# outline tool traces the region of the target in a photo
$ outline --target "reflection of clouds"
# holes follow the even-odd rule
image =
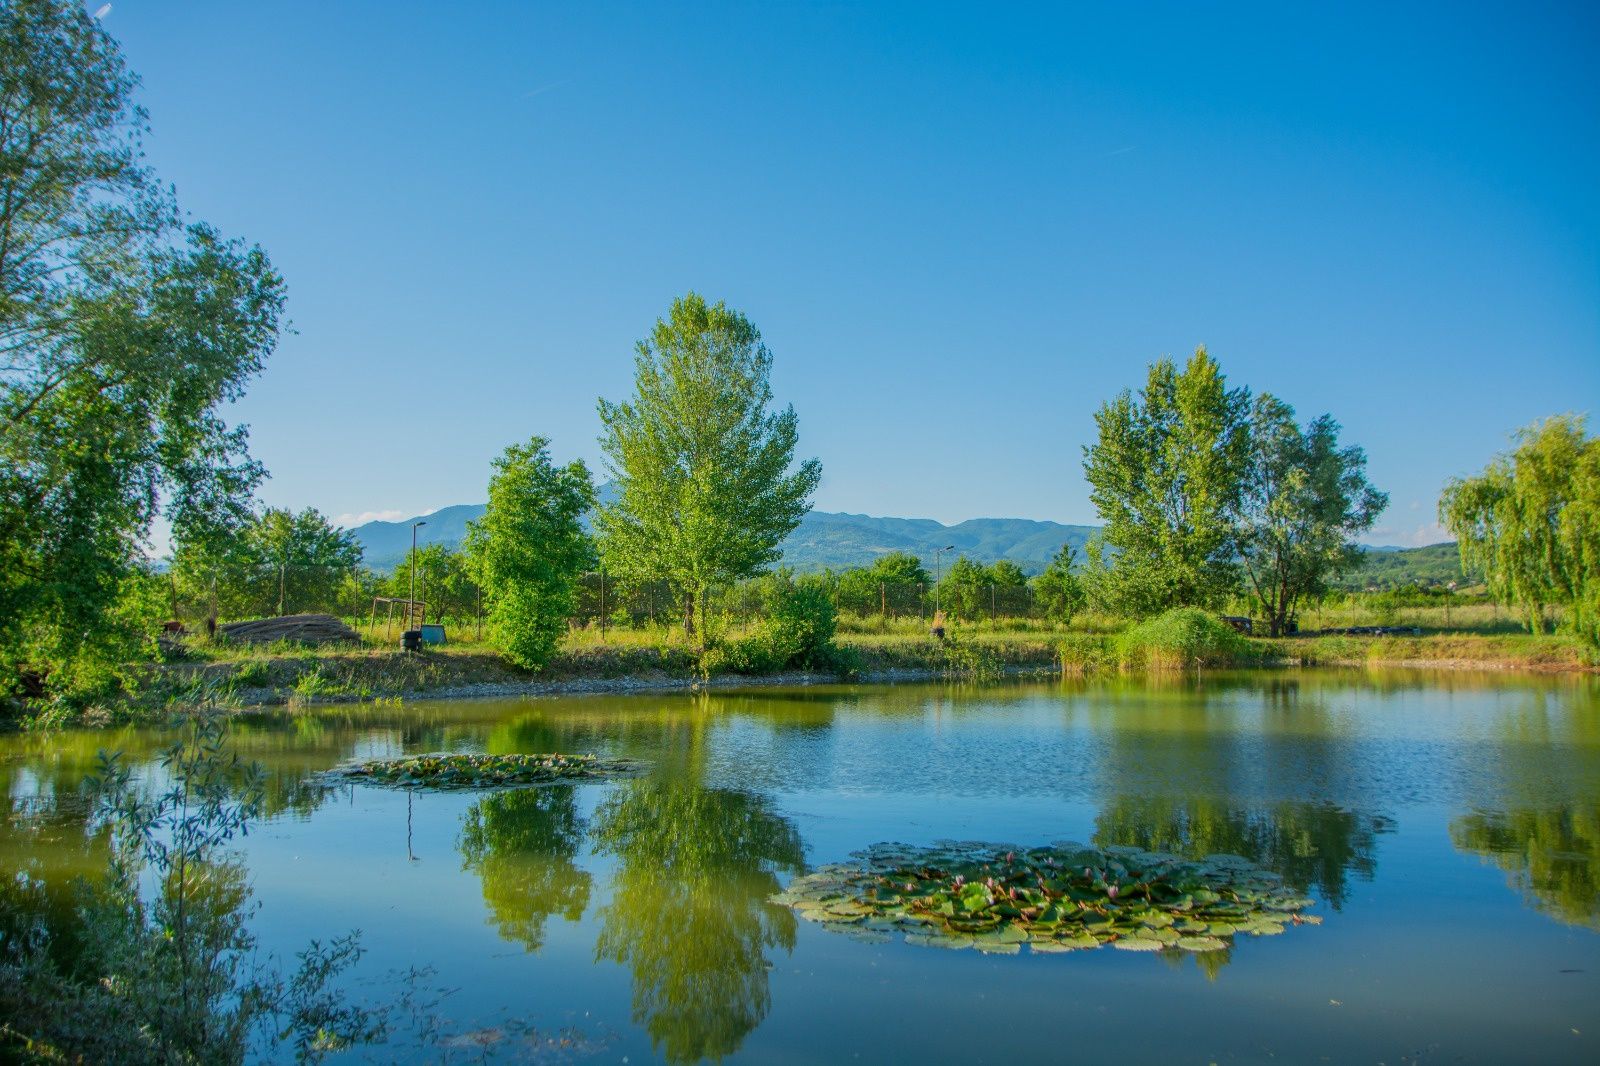
[[[1470,813],[1454,820],[1449,828],[1452,841],[1458,849],[1473,852],[1505,871],[1511,883],[1539,910],[1567,923],[1600,929],[1600,805],[1579,805],[1549,809]]]
[[[645,1026],[654,1047],[670,1062],[690,1062],[732,1054],[770,1011],[769,951],[793,949],[797,924],[791,912],[768,901],[779,888],[777,872],[797,872],[803,867],[803,843],[795,826],[774,812],[764,797],[743,792],[700,788],[684,782],[637,781],[623,786],[595,812],[595,850],[619,858],[611,902],[604,908],[596,956],[631,967],[634,1019]]]

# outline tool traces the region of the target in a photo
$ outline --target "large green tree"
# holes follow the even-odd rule
[[[1352,539],[1370,528],[1387,503],[1387,496],[1367,483],[1363,449],[1339,446],[1339,424],[1326,414],[1300,428],[1292,407],[1266,393],[1256,399],[1251,415],[1249,460],[1245,472],[1237,551],[1250,591],[1268,621],[1272,637],[1284,633],[1301,603],[1326,591],[1330,580],[1359,565],[1361,552]]]
[[[634,397],[626,403],[598,402],[603,431],[600,441],[618,495],[613,503],[598,510],[596,524],[607,569],[625,581],[667,580],[681,600],[686,633],[694,634],[697,605],[704,630],[706,591],[756,574],[780,558],[779,543],[798,525],[821,476],[820,463],[810,458],[793,468],[798,432],[793,406],[773,412],[770,379],[772,355],[745,315],[692,293],[674,301],[669,313],[637,347]]]
[[[1530,632],[1547,632],[1551,626],[1550,608],[1564,609],[1568,626],[1591,649],[1600,648],[1600,439],[1587,436],[1585,418],[1571,415],[1550,418],[1516,432],[1513,452],[1495,459],[1481,475],[1450,481],[1441,496],[1439,517],[1458,541],[1463,568],[1483,573],[1492,596],[1522,613]]]
[[[54,690],[71,689],[87,661],[116,662],[134,649],[118,603],[137,569],[154,519],[164,511],[178,538],[198,539],[203,529],[240,524],[261,469],[246,454],[244,432],[226,425],[218,411],[238,396],[275,345],[284,296],[282,281],[260,250],[229,241],[201,223],[185,226],[171,196],[143,163],[144,113],[131,102],[137,80],[126,70],[116,45],[74,1],[13,0],[0,4],[0,619],[0,688],[20,675],[47,676]]]
[[[1248,457],[1249,391],[1229,388],[1219,366],[1201,347],[1180,373],[1169,358],[1150,365],[1145,387],[1136,395],[1126,390],[1096,413],[1098,440],[1085,448],[1085,470],[1093,501],[1105,525],[1101,541],[1090,545],[1090,570],[1099,600],[1111,609],[1140,618],[1177,606],[1217,606],[1236,588],[1238,573],[1233,557],[1235,524]]]
[[[511,445],[493,464],[486,511],[470,528],[468,542],[475,569],[481,574],[487,599],[490,636],[516,663],[533,670],[543,667],[554,654],[573,607],[575,586],[580,575],[594,564],[594,550],[581,518],[595,503],[590,471],[579,459],[558,468],[549,456],[547,438],[534,436],[525,445]]]

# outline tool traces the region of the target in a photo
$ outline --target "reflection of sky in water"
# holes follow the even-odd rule
[[[409,965],[436,966],[452,1026],[466,1030],[521,1018],[548,1031],[570,1024],[632,1062],[734,1055],[754,1061],[1060,1059],[1068,1047],[1092,1061],[1387,1059],[1409,1055],[1473,1061],[1589,1061],[1600,1030],[1600,687],[1591,679],[1501,679],[1309,673],[1151,685],[1124,681],[966,690],[926,687],[410,705],[402,709],[338,709],[292,725],[267,717],[239,723],[238,746],[267,765],[274,819],[246,840],[264,944],[281,951],[358,926],[370,951],[359,972],[370,979]],[[1319,897],[1326,924],[1236,945],[1224,960],[1162,959],[1104,951],[1086,955],[1001,957],[855,942],[794,918],[765,899],[795,871],[885,839],[924,844],[944,837],[1030,843],[1066,839],[1248,855]],[[482,795],[303,789],[305,775],[349,757],[447,749],[597,751],[649,760],[650,774],[631,780]],[[29,796],[72,793],[106,735],[4,738],[6,787],[16,813],[0,844],[8,869],[81,873],[102,858],[65,810],[45,820],[25,817]],[[127,730],[114,741],[145,758],[158,738]]]

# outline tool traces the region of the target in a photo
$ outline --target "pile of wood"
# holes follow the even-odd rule
[[[272,643],[283,640],[316,644],[359,641],[358,633],[335,616],[324,614],[301,614],[225,624],[218,628],[218,635],[226,640],[243,643]]]

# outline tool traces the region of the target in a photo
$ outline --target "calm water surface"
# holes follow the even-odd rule
[[[234,741],[268,769],[273,816],[244,842],[264,945],[281,953],[359,927],[369,952],[350,982],[353,996],[391,996],[405,967],[433,967],[432,988],[450,992],[430,1014],[444,1041],[421,1048],[413,1032],[355,1057],[379,1061],[664,1061],[835,1062],[1600,1062],[1600,684],[1593,678],[1543,679],[1346,672],[984,687],[836,687],[687,695],[423,703],[240,720]],[[880,841],[923,843],[952,838],[1031,844],[1070,839],[1195,854],[1246,854],[1316,898],[1325,924],[1241,941],[1226,953],[1172,958],[1112,951],[1009,956],[852,941],[767,902],[793,874]],[[85,830],[77,789],[99,746],[120,748],[145,765],[170,736],[152,730],[0,738],[0,768],[12,813],[0,836],[0,865],[57,884],[104,868],[104,839]],[[602,753],[647,761],[649,772],[627,780],[482,794],[307,789],[305,777],[347,759],[439,750]]]

